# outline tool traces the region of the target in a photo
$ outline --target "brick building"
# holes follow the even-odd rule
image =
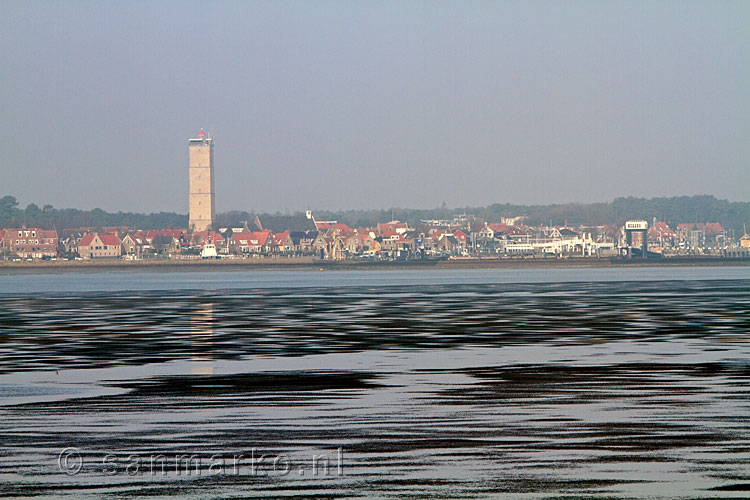
[[[57,257],[58,237],[56,230],[47,230],[36,228],[11,228],[4,230],[2,241],[2,247],[4,251],[14,254],[22,258],[33,258],[37,259],[45,257]]]
[[[120,258],[122,249],[120,239],[114,234],[109,233],[101,234],[96,233],[84,235],[78,245],[78,252],[80,256],[85,259],[108,258]]]

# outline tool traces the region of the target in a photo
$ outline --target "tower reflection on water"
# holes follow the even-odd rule
[[[190,329],[191,343],[193,350],[191,357],[192,367],[190,372],[194,375],[212,375],[214,372],[214,361],[212,349],[214,328],[213,320],[214,318],[213,303],[208,303],[204,304],[196,304],[190,318]]]

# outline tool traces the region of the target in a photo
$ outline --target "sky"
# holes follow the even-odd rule
[[[480,206],[496,203],[534,204],[605,201],[621,196],[645,197],[702,194],[750,202],[750,1],[436,1],[131,1],[125,2],[4,0],[0,20],[0,195],[14,195],[22,203],[114,211],[187,211],[188,139],[204,127],[215,139],[216,209],[279,212],[320,209],[418,208]]]

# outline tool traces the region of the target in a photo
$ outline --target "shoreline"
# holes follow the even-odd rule
[[[227,259],[213,260],[174,260],[130,261],[111,259],[104,259],[96,261],[50,261],[16,262],[0,261],[0,274],[8,272],[108,271],[145,270],[172,271],[247,270],[380,270],[423,269],[520,269],[657,267],[734,266],[750,266],[750,258],[680,257],[656,259],[634,259],[630,260],[602,258],[530,259],[463,258],[435,261],[424,261],[416,260],[403,262],[393,261],[323,261],[308,257],[288,258]]]

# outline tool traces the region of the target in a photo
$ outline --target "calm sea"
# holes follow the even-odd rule
[[[19,498],[249,498],[745,498],[750,492],[750,267],[648,268],[609,269],[186,272],[0,273],[0,496]]]

